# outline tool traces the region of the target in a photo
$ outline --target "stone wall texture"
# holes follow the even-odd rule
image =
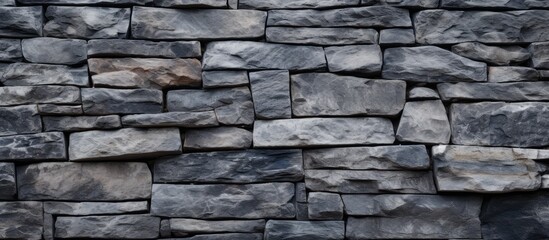
[[[549,0],[0,0],[0,239],[163,239],[218,240],[459,239],[536,240],[549,239]]]

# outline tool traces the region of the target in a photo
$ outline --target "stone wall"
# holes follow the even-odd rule
[[[549,164],[549,24],[549,0],[213,0],[0,0],[0,239],[90,239],[289,240],[382,239],[549,239]]]

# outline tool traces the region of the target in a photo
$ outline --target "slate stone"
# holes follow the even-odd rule
[[[44,127],[44,131],[69,131],[67,132],[99,129],[113,129],[121,127],[120,117],[117,115],[109,115],[107,116],[44,116],[42,118],[43,125]]]
[[[235,88],[210,89],[202,90],[179,90],[169,91],[167,95],[167,109],[171,112],[193,112],[214,111],[219,122],[220,123],[226,125],[251,125],[254,121],[254,110],[250,90],[246,87],[239,87]]]
[[[162,219],[160,225],[160,237],[163,238],[171,237],[171,231],[170,220],[168,219]]]
[[[173,218],[169,220],[171,229],[171,233],[176,236],[179,236],[191,233],[223,233],[227,232],[242,233],[251,233],[258,232],[263,233],[265,226],[265,220],[261,219],[257,220],[222,220],[212,221],[193,219],[177,218]]]
[[[452,46],[451,50],[455,53],[464,57],[479,61],[483,61],[495,65],[507,65],[524,62],[529,59],[531,55],[528,50],[519,46],[491,46],[485,45],[481,43],[475,42],[466,42],[464,43],[460,43]]]
[[[332,193],[314,192],[310,192],[308,198],[308,215],[309,219],[313,220],[342,220],[343,218],[344,207],[343,203],[339,194]]]
[[[78,64],[87,60],[87,43],[85,40],[69,39],[61,39],[46,37],[42,38],[22,39],[22,54],[28,62],[39,63],[60,64],[71,65]]]
[[[63,116],[70,115],[82,115],[83,113],[82,106],[80,105],[67,105],[45,104],[38,104],[38,111],[40,115],[65,115]]]
[[[343,239],[345,230],[344,221],[306,221],[284,220],[269,220],[266,225],[265,236],[264,240],[282,240],[286,239],[301,240],[315,239],[316,240],[338,240]]]
[[[391,29],[383,29],[380,31],[380,35],[379,42],[381,45],[411,45],[415,44],[415,37],[414,30],[412,29],[393,28]]]
[[[300,181],[303,177],[303,166],[301,150],[269,150],[249,149],[240,151],[228,151],[197,153],[192,153],[162,158],[155,161],[154,168],[154,181],[162,183],[232,183],[273,182],[284,181]]]
[[[532,55],[531,64],[534,68],[549,69],[549,42],[539,42],[537,43],[533,43],[529,46],[528,50]]]
[[[267,42],[312,45],[336,45],[359,44],[376,44],[378,41],[378,33],[375,29],[359,28],[330,28],[326,27],[322,28],[294,27],[266,27],[266,38]]]
[[[420,82],[444,82],[467,81],[487,81],[487,67],[486,63],[478,62],[462,57],[447,50],[433,46],[420,46],[418,47],[408,47],[390,48],[385,50],[384,55],[383,78],[392,79],[399,79]]]
[[[43,218],[43,229],[42,238],[45,240],[53,240],[54,238],[54,221],[53,215],[46,213],[44,213]]]
[[[430,158],[424,145],[399,145],[397,146],[356,147],[344,148],[329,148],[305,150],[303,153],[304,165],[306,169],[328,169],[377,170],[427,170],[430,166]]]
[[[40,36],[42,35],[42,6],[16,7],[8,7],[0,6],[0,37],[7,37],[20,38]]]
[[[503,8],[514,9],[525,9],[539,7],[549,7],[549,3],[541,0],[523,0],[519,1],[513,0],[441,0],[440,7],[447,8],[459,8],[463,9],[474,8],[495,8],[499,9]]]
[[[241,240],[262,240],[263,238],[263,234],[259,233],[222,233],[218,234],[210,234],[196,235],[191,237],[185,238],[179,238],[165,239],[168,240],[179,240],[183,239],[184,240],[232,240],[236,239]]]
[[[366,4],[375,3],[379,1],[381,4],[385,4],[395,6],[401,7],[418,8],[437,8],[439,4],[439,0],[362,0],[362,4]]]
[[[161,89],[177,87],[196,87],[201,86],[201,65],[199,60],[195,59],[171,59],[149,58],[95,58],[88,60],[90,73],[95,86],[117,87],[130,88],[146,88]]]
[[[15,0],[0,0],[0,6],[15,6]]]
[[[19,134],[38,133],[42,131],[42,124],[40,116],[36,105],[22,105],[24,106],[4,107],[0,107],[0,136],[14,135]]]
[[[66,160],[67,158],[66,154],[65,139],[63,133],[59,132],[53,132],[49,133],[43,133],[8,136],[0,137],[0,160],[21,161],[37,161],[60,160]]]
[[[540,76],[540,80],[549,80],[549,70],[538,70],[538,72]]]
[[[292,116],[292,111],[290,95],[290,76],[288,71],[284,70],[271,70],[269,71],[250,72],[249,75],[252,94],[254,104],[255,114],[258,119],[266,119],[289,118]]]
[[[295,218],[295,208],[293,203],[294,193],[294,183],[264,183],[262,184],[230,185],[223,184],[207,185],[181,185],[153,184],[152,190],[151,211],[153,215],[165,217],[181,217],[211,219],[220,218],[248,219],[267,218]]]
[[[503,193],[517,191],[528,191],[537,190],[541,184],[541,178],[536,163],[530,159],[518,158],[512,153],[512,149],[506,148],[481,147],[475,146],[442,146],[434,146],[432,150],[434,165],[435,180],[439,191],[464,192],[493,193]]]
[[[103,38],[126,38],[129,28],[131,12],[131,8],[84,7],[61,6],[49,6],[45,13],[46,21],[43,28],[44,36],[64,38],[82,38],[86,39]]]
[[[20,105],[27,104],[45,103],[60,104],[77,104],[81,103],[80,96],[80,89],[72,86],[16,86],[12,87],[0,87],[0,106]]]
[[[481,209],[482,197],[476,196],[452,196],[430,195],[403,195],[388,194],[384,195],[342,195],[347,214],[354,216],[348,218],[347,225],[346,237],[350,239],[416,239],[481,238],[481,233],[479,216]],[[367,216],[365,217],[353,217],[355,216]]]
[[[117,216],[95,216],[73,217],[58,217],[55,224],[55,238],[99,238],[122,239],[156,239],[159,235],[160,218],[146,215],[119,215]]]
[[[85,163],[61,162],[49,162],[17,166],[18,199],[26,200],[87,201],[118,201],[150,198],[151,194],[151,173],[146,163],[126,162],[107,162]]]
[[[326,61],[324,51],[321,47],[305,46],[298,46],[258,42],[238,41],[224,41],[222,42],[213,42],[208,44],[203,59],[203,68],[206,70],[231,69],[266,70],[271,69],[294,70],[314,70],[326,68]]]
[[[185,131],[184,142],[183,147],[185,151],[190,151],[197,150],[201,151],[214,150],[229,150],[250,148],[252,144],[252,132],[248,131],[248,130],[236,127],[216,127],[218,128],[194,129]]]
[[[14,163],[0,163],[0,200],[7,200],[14,199],[14,198],[17,194],[16,180],[15,173],[15,167]],[[0,214],[0,219],[2,218]]]
[[[306,203],[307,201],[307,194],[306,187],[304,182],[300,182],[296,183],[296,191],[295,193],[296,197],[296,202],[299,203]]]
[[[267,21],[267,26],[295,26],[318,27],[379,27],[383,28],[398,27],[411,27],[412,25],[408,10],[386,6],[372,6],[368,7],[343,8],[324,10],[270,10]]]
[[[354,6],[358,5],[360,0],[324,0],[320,1],[316,0],[296,0],[292,1],[278,0],[239,0],[239,5],[237,6],[241,9],[299,9],[310,8],[314,9],[319,8],[344,7]]]
[[[87,55],[91,57],[145,57],[168,58],[176,58],[201,57],[201,51],[200,42],[196,41],[157,42],[142,40],[117,39],[99,39],[88,41]]]
[[[69,215],[80,216],[84,215],[107,214],[116,214],[135,213],[148,211],[148,201],[120,202],[55,202],[44,202],[44,212],[47,213],[57,215]]]
[[[43,230],[43,211],[41,202],[27,201],[19,201],[17,202],[0,202],[0,238],[7,239],[41,239]]]
[[[303,221],[309,220],[308,217],[308,204],[306,203],[296,203],[296,220]]]
[[[83,88],[81,92],[82,96],[82,101],[84,113],[92,115],[124,114],[157,113],[161,113],[163,106],[163,96],[162,91],[158,90],[146,89],[120,90],[121,89],[95,88]]]
[[[267,12],[252,10],[229,10],[207,9],[194,10],[188,9],[149,8],[143,7],[134,7],[132,17],[131,25],[132,37],[142,39],[198,39],[202,40],[211,39],[235,39],[258,38],[264,35]]]
[[[178,128],[174,128],[126,128],[117,130],[99,130],[73,133],[70,135],[69,156],[70,161],[99,160],[121,160],[150,158],[181,153],[181,140]]]
[[[202,112],[170,112],[155,114],[140,114],[123,116],[121,120],[123,126],[140,127],[178,127],[191,128],[214,127],[219,125],[219,124],[214,111],[206,111]]]
[[[509,101],[526,101],[549,100],[549,82],[524,82],[502,83],[454,83],[456,84],[445,83],[437,85],[438,90],[441,96],[444,101],[453,100],[451,101],[462,100],[473,100],[477,101],[482,100]]]
[[[83,87],[89,86],[88,73],[88,69],[86,65],[79,67],[73,67],[56,65],[25,63],[13,63],[6,68],[3,75],[0,78],[0,82],[7,86],[17,86],[40,85],[46,85],[50,84],[59,85],[71,85]]]
[[[291,76],[292,109],[293,114],[300,117],[307,116],[338,116],[361,115],[374,115],[391,116],[399,114],[404,106],[406,95],[406,84],[404,81],[392,80],[376,80],[347,76],[342,76],[329,73],[304,73]]]
[[[245,86],[249,84],[248,73],[247,71],[203,71],[202,74],[203,87],[206,88],[229,87]]]
[[[409,91],[408,94],[408,99],[411,100],[427,100],[440,99],[439,93],[437,91],[430,88],[424,87],[415,87]]]
[[[382,66],[382,53],[379,45],[355,45],[351,46],[346,46],[326,47],[325,51],[329,72],[352,72],[364,74],[372,74],[381,72]]]
[[[404,142],[415,142],[429,144],[448,144],[450,140],[451,131],[449,122],[445,107],[441,100],[428,100],[428,101],[406,102],[399,124],[396,135],[397,140]]]
[[[450,11],[438,9],[421,11],[414,15],[414,25],[417,43],[424,44],[451,44],[463,42],[477,41],[483,43],[525,43],[549,40],[549,35],[546,34],[549,28],[545,21],[549,16],[549,11],[543,10],[517,11],[499,12],[477,11]]]
[[[21,61],[22,57],[21,40],[17,39],[0,39],[0,62],[14,62]]]
[[[524,67],[516,66],[510,67],[489,67],[488,82],[506,82],[529,81],[536,81],[539,79],[539,75],[538,71],[533,68]]]
[[[143,5],[152,3],[155,0],[18,0],[19,3],[26,4],[31,4],[66,5],[114,5],[112,6],[119,5],[127,6],[130,5]]]
[[[436,194],[436,189],[433,180],[433,174],[429,171],[384,171],[370,170],[366,171],[348,170],[305,170],[305,182],[307,189],[314,191],[318,191],[342,193],[351,193],[355,194],[362,193],[413,193]]]
[[[227,8],[227,0],[153,0],[155,6],[165,7],[170,8]]]

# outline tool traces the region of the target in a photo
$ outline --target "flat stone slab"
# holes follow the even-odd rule
[[[299,239],[331,240],[336,240],[343,239],[345,230],[344,221],[306,221],[284,220],[269,220],[266,225],[265,234],[265,240]]]
[[[176,58],[199,57],[201,56],[200,42],[196,41],[185,41],[163,42],[158,42],[142,40],[118,39],[98,39],[88,41],[87,55],[91,57],[145,57],[168,58]]]
[[[326,47],[325,50],[329,72],[350,72],[362,74],[373,74],[381,72],[382,66],[382,52],[379,45],[354,45],[350,46],[338,46]]]
[[[255,220],[204,220],[181,218],[173,218],[169,220],[171,232],[172,235],[179,236],[183,236],[190,233],[223,233],[227,232],[244,233],[251,233],[258,232],[263,233],[265,226],[265,219]]]
[[[195,235],[191,237],[183,238],[186,240],[232,240],[236,239],[241,240],[262,240],[263,238],[263,234],[261,233],[220,233],[218,234],[207,234]],[[177,240],[182,238],[173,238],[171,239],[166,239],[169,240]]]
[[[43,22],[42,17],[42,6],[16,7],[13,6],[11,7],[0,6],[0,37],[7,37],[20,38],[40,36],[42,35],[42,26]]]
[[[383,29],[380,31],[379,40],[379,44],[384,45],[411,45],[415,44],[415,34],[413,29],[412,29],[393,28],[395,29]]]
[[[161,113],[163,108],[163,94],[161,90],[143,89],[131,89],[131,90],[99,88],[84,88],[81,90],[83,110],[85,114],[94,115],[123,114],[138,114],[145,113],[150,114],[157,113]]]
[[[0,137],[0,160],[19,161],[36,161],[59,160],[67,160],[65,141],[63,133],[59,132],[52,132],[50,133],[41,133]]]
[[[49,214],[58,215],[71,215],[80,216],[84,215],[107,214],[116,214],[133,213],[144,212],[148,211],[148,201],[135,201],[133,202],[44,202],[44,212]]]
[[[292,118],[292,112],[290,92],[290,76],[288,71],[284,70],[271,70],[269,71],[261,71],[249,73],[250,84],[253,99],[256,118],[261,119]]]
[[[236,127],[219,127],[215,128],[195,129],[185,131],[183,147],[185,151],[197,151],[220,150],[225,150],[246,149],[251,147],[252,143],[252,132],[248,130]]]
[[[21,106],[5,107],[0,107],[0,136],[14,135],[19,134],[38,133],[42,131],[42,122],[36,105],[25,105]]]
[[[17,39],[0,39],[0,61],[5,62],[16,62],[21,61],[23,57],[22,53],[21,44],[21,40]]]
[[[17,166],[18,199],[27,200],[86,201],[116,201],[142,199],[148,199],[151,195],[151,184],[152,178],[151,173],[146,163],[126,162],[105,162],[91,163],[51,162]]]
[[[314,192],[310,192],[308,196],[308,219],[315,220],[342,220],[344,213],[344,207],[343,202],[339,194],[335,193]]]
[[[438,7],[439,3],[439,0],[400,0],[396,1],[392,0],[361,0],[362,4],[368,5],[377,4],[378,2],[382,4],[400,7],[409,8],[434,8]]]
[[[155,6],[165,7],[172,8],[227,8],[229,3],[225,0],[155,0],[154,3]]]
[[[11,87],[0,87],[0,106],[20,105],[29,104],[81,104],[80,94],[80,90],[78,87],[70,86],[13,86]]]
[[[512,63],[518,63],[523,62],[529,59],[531,55],[528,50],[519,46],[491,46],[485,45],[481,43],[475,42],[464,42],[452,46],[451,51],[461,56],[469,58],[474,60],[487,62],[496,65],[509,65]]]
[[[423,100],[427,99],[428,100],[433,100],[440,99],[439,93],[435,90],[430,88],[424,87],[413,87],[408,93],[408,99],[411,100]]]
[[[122,125],[126,126],[135,127],[178,127],[191,128],[214,127],[220,125],[217,119],[214,111],[205,111],[203,112],[170,112],[154,114],[144,114],[126,115],[121,118]]]
[[[549,7],[549,3],[539,0],[526,0],[522,1],[504,0],[463,0],[465,1],[457,0],[442,0],[439,6],[446,8],[458,8],[462,9],[475,8],[498,8],[521,9],[525,9],[539,7]]]
[[[530,101],[540,101],[549,100],[549,82],[538,81],[540,82],[524,82],[502,83],[457,83],[453,84],[447,83],[438,84],[437,87],[443,101],[450,101],[473,100],[478,101],[482,100],[505,101],[513,102]]]
[[[14,163],[0,163],[0,200],[10,200],[15,198],[17,194],[16,180],[15,171],[15,167]]]
[[[359,44],[377,44],[379,35],[377,31],[373,29],[363,28],[348,28],[336,27],[330,28],[326,27],[322,28],[304,27],[266,27],[266,38],[267,42],[312,45],[336,45]]]
[[[152,3],[155,0],[18,0],[18,2],[25,4],[40,4],[63,5],[120,5],[124,6],[133,5],[143,5]]]
[[[311,0],[297,0],[293,1],[277,0],[240,0],[238,4],[238,8],[247,9],[290,9],[319,8],[344,7],[355,6],[359,4],[360,0],[325,0],[321,1]]]
[[[0,82],[7,86],[18,86],[41,85],[46,85],[50,84],[59,85],[71,85],[83,87],[89,86],[88,73],[88,67],[85,65],[81,67],[71,67],[67,66],[43,64],[25,63],[13,63],[6,68],[3,75],[0,78]]]
[[[73,133],[70,135],[69,146],[69,158],[71,161],[98,160],[116,160],[137,159],[150,158],[181,153],[182,145],[179,129],[175,128],[125,128],[118,130],[111,131],[105,130],[101,130]]]
[[[74,65],[86,61],[87,57],[87,43],[85,40],[69,39],[61,39],[46,37],[42,38],[22,39],[22,51],[23,55],[27,61],[35,63],[63,64],[68,65]]]
[[[531,65],[536,68],[547,69],[549,69],[549,42],[536,42],[538,43],[533,43],[529,46],[528,50],[532,55],[531,61]]]
[[[508,82],[529,81],[536,81],[540,79],[540,75],[536,69],[527,67],[513,66],[507,67],[489,67],[488,82]]]
[[[110,115],[106,116],[43,116],[42,120],[44,128],[44,131],[69,131],[67,132],[78,131],[90,130],[99,129],[113,129],[121,127],[120,117],[117,115]]]
[[[27,201],[19,201],[17,202],[0,202],[0,238],[9,239],[41,239],[43,230],[43,211],[41,202]]]
[[[231,87],[244,86],[249,84],[248,72],[246,71],[202,71],[203,88],[206,88]]]
[[[83,115],[82,105],[67,105],[45,104],[38,104],[38,110],[39,114],[44,116],[51,115],[61,115],[65,116],[70,115]]]
[[[119,215],[117,216],[96,216],[74,217],[58,217],[55,223],[55,238],[99,238],[122,239],[156,239],[159,235],[160,218],[146,215]]]
[[[402,142],[411,142],[431,144],[448,144],[450,140],[451,130],[445,106],[443,104],[441,100],[429,100],[425,101],[407,102],[405,105],[396,134],[397,139]]]

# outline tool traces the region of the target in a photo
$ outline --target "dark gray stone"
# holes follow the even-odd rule
[[[158,90],[140,89],[128,90],[97,88],[84,88],[82,91],[82,101],[84,113],[92,115],[123,114],[157,113],[161,113],[163,106],[163,96],[162,91]]]
[[[513,66],[511,67],[489,67],[488,82],[507,82],[528,81],[535,81],[539,80],[539,75],[538,71],[532,68],[524,67]]]
[[[21,40],[17,39],[0,39],[0,62],[17,62],[22,60]]]
[[[19,201],[17,202],[0,202],[0,238],[7,239],[41,239],[43,230],[43,211],[41,202],[27,201]]]
[[[484,100],[507,101],[528,101],[549,100],[549,82],[543,82],[525,82],[503,83],[457,83],[453,84],[447,83],[438,84],[437,87],[441,97],[445,101],[473,100],[477,101]]]
[[[15,171],[15,167],[14,163],[0,163],[0,200],[7,200],[14,199],[17,194],[16,180]]]
[[[396,135],[397,139],[402,142],[415,142],[429,144],[449,144],[451,132],[450,125],[445,107],[441,100],[428,100],[426,101],[408,102],[406,103],[401,117]]]
[[[218,234],[208,234],[196,235],[191,237],[183,238],[179,238],[165,239],[168,240],[236,240],[234,239],[243,240],[263,240],[263,234],[259,233],[222,233]]]
[[[499,9],[503,8],[516,9],[525,9],[539,7],[549,7],[549,3],[545,1],[541,0],[519,0],[521,1],[513,0],[441,0],[440,7],[447,8],[458,8],[462,9],[475,8],[495,8]]]
[[[329,72],[354,72],[364,74],[372,74],[381,72],[382,66],[382,53],[379,45],[355,45],[351,46],[347,46],[325,47],[325,51]]]
[[[38,111],[40,115],[61,115],[65,116],[70,115],[83,115],[82,105],[67,105],[45,104],[38,104]]]
[[[119,5],[127,6],[130,5],[143,5],[152,3],[155,0],[16,0],[20,3],[25,4],[31,4],[66,5],[114,5],[112,6]]]
[[[172,235],[176,236],[180,236],[188,234],[201,233],[223,233],[227,232],[242,233],[251,233],[258,232],[262,233],[265,227],[265,220],[262,219],[258,220],[221,220],[213,221],[193,219],[179,218],[173,218],[169,220],[170,222],[170,226]]]
[[[74,67],[55,65],[42,64],[24,63],[13,63],[6,68],[3,75],[0,78],[0,82],[7,86],[45,85],[49,84],[62,85],[71,85],[83,87],[89,86],[88,73],[88,67],[85,65],[81,67]]]
[[[0,136],[14,135],[19,134],[38,133],[42,131],[42,124],[40,116],[36,105],[23,105],[25,106],[0,107]]]
[[[395,28],[391,29],[384,29],[380,31],[380,36],[379,43],[382,45],[411,45],[415,44],[415,37],[414,30],[412,29],[406,29]]]
[[[362,0],[362,4],[370,4],[380,2],[378,3],[389,5],[400,7],[421,8],[437,8],[439,4],[439,0]]]
[[[168,219],[162,219],[160,225],[160,237],[163,238],[171,237],[171,231],[170,220]]]
[[[61,39],[46,37],[42,38],[22,39],[22,51],[23,55],[27,61],[35,63],[63,64],[68,65],[74,65],[86,61],[87,57],[87,43],[85,40],[69,39]]]
[[[92,201],[118,201],[150,198],[151,194],[151,173],[146,163],[126,162],[101,162],[93,163],[51,162],[17,166],[18,199],[27,200],[45,200]]]
[[[60,160],[67,160],[64,134],[60,132],[52,132],[50,133],[41,133],[24,135],[20,135],[0,137],[0,160],[21,161],[37,161]]]
[[[296,198],[296,202],[299,203],[306,203],[307,201],[307,194],[306,187],[304,182],[300,182],[296,183],[296,194],[295,192]]]
[[[154,172],[154,182],[175,183],[181,182],[188,183],[219,183],[217,182],[236,183],[270,182],[279,181],[300,181],[303,177],[303,167],[301,150],[264,150],[251,149],[240,151],[229,151],[185,154],[171,157],[162,158],[155,161]]]
[[[18,7],[0,7],[0,37],[10,37],[19,38],[41,36],[42,34],[42,6]]]
[[[132,16],[131,27],[133,37],[143,39],[234,39],[257,38],[262,37],[264,34],[267,13],[262,11],[250,10],[228,10],[206,9],[197,10],[181,9],[134,7]]]
[[[60,215],[71,215],[80,216],[85,215],[108,214],[118,214],[133,213],[144,212],[148,211],[148,201],[120,202],[55,202],[51,202],[44,202],[44,212],[49,214]]]
[[[67,216],[58,217],[55,223],[55,238],[96,238],[119,239],[155,239],[159,237],[159,232],[160,218],[146,215],[120,215],[116,216],[95,216],[73,217],[65,217]]]
[[[78,87],[70,86],[15,86],[13,87],[0,87],[0,106],[5,106],[16,105],[45,103],[58,104],[81,104],[80,94],[80,90]]]
[[[262,184],[230,185],[223,184],[207,185],[179,185],[153,184],[151,207],[151,214],[164,217],[181,217],[210,219],[221,218],[251,219],[264,218],[295,218],[295,208],[293,202],[295,188],[293,183],[264,183]]]
[[[227,0],[154,0],[154,5],[156,6],[172,8],[227,8],[228,4],[227,5]]]
[[[531,65],[536,68],[547,69],[549,69],[549,42],[540,42],[536,43],[532,43],[529,47],[528,49],[532,55]]]
[[[106,116],[73,116],[75,117],[67,116],[43,116],[42,120],[44,128],[44,131],[78,131],[98,129],[112,129],[121,127],[120,117],[117,115],[110,115]]]
[[[292,111],[290,95],[290,76],[288,71],[282,70],[271,70],[269,71],[250,72],[249,75],[255,112],[257,119],[264,119],[291,118],[292,114]]]
[[[0,0],[0,6],[15,6],[15,0]]]
[[[375,29],[359,28],[317,28],[297,27],[299,28],[291,27],[266,27],[266,38],[267,42],[296,44],[319,45],[335,45],[358,44],[376,44],[378,41],[378,33]]]
[[[292,1],[280,0],[239,0],[239,4],[238,7],[244,9],[293,9],[316,8],[346,7],[354,6],[358,5],[360,0],[320,0],[322,1],[314,0],[296,0]]]
[[[384,55],[383,78],[392,79],[400,79],[421,82],[439,82],[462,81],[487,81],[487,67],[486,63],[477,62],[460,56],[451,52],[435,46],[420,46],[418,47],[403,47],[386,49]]]
[[[117,39],[99,39],[97,40],[92,40],[88,41],[88,47],[87,54],[91,57],[147,57],[170,58],[176,58],[199,57],[201,56],[201,51],[200,42],[196,41],[157,42],[141,40]]]
[[[214,127],[219,125],[219,124],[214,111],[205,111],[203,112],[170,112],[154,114],[146,114],[128,115],[122,117],[122,125],[126,126],[137,127],[178,127],[191,128]]]
[[[339,194],[332,193],[314,192],[310,192],[308,198],[308,218],[312,220],[342,220],[343,218],[344,207],[343,203]]]
[[[492,64],[497,65],[508,65],[523,62],[529,59],[531,54],[524,48],[517,46],[491,46],[485,45],[481,43],[475,42],[465,42],[452,46],[451,50],[455,53],[462,56],[475,60],[482,61]]]
[[[303,221],[309,220],[308,217],[308,204],[306,203],[296,203],[296,220]]]
[[[415,87],[409,91],[408,94],[408,99],[411,100],[429,100],[440,99],[440,97],[437,91],[430,88],[424,87]]]
[[[185,151],[189,151],[198,150],[202,151],[215,150],[223,150],[246,149],[251,147],[252,143],[252,132],[248,131],[248,130],[236,127],[216,127],[218,128],[195,129],[185,131],[184,142],[183,147]]]
[[[244,86],[249,84],[248,73],[247,71],[202,71],[203,88],[230,87]]]
[[[265,235],[264,240],[284,240],[288,239],[297,240],[308,240],[312,239],[319,240],[339,240],[344,238],[345,226],[344,221],[306,221],[284,220],[269,220],[266,225]]]
[[[540,75],[540,80],[549,80],[549,70],[538,70],[538,71]]]

